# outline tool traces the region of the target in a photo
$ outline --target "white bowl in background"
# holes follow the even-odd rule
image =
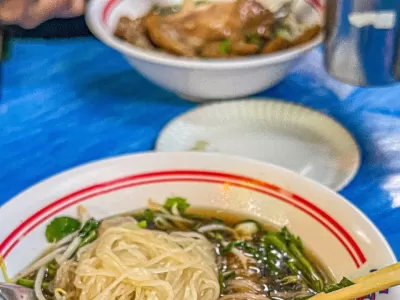
[[[152,7],[154,1],[144,0],[133,0],[129,1],[115,0],[91,0],[88,5],[86,16],[86,21],[90,29],[96,37],[125,56],[128,62],[140,73],[152,82],[185,98],[197,101],[202,101],[243,97],[256,93],[273,86],[279,82],[285,77],[295,64],[301,58],[309,51],[321,43],[322,35],[307,43],[275,54],[263,55],[225,60],[215,59],[189,59],[138,48],[114,37],[113,33],[121,16],[140,17],[146,14]],[[298,18],[312,23],[321,22],[322,17],[320,11],[309,3],[314,3],[319,1],[304,1],[299,2],[295,10]],[[166,3],[175,4],[181,0],[157,0]]]
[[[217,210],[229,210],[259,218],[277,227],[287,226],[293,233],[300,236],[305,244],[327,267],[335,279],[339,280],[342,276],[353,277],[395,263],[396,259],[386,240],[366,216],[342,197],[319,184],[282,168],[248,159],[225,155],[185,152],[187,153],[153,153],[123,156],[104,160],[79,167],[53,177],[36,185],[12,199],[0,209],[0,217],[2,225],[0,232],[0,253],[5,259],[10,275],[14,275],[26,266],[46,248],[45,232],[46,224],[56,216],[69,215],[76,216],[77,205],[84,205],[95,218],[103,218],[114,214],[146,207],[149,198],[161,203],[171,195],[186,197],[193,206],[213,207]],[[376,294],[376,300],[400,300],[400,292],[398,287]]]

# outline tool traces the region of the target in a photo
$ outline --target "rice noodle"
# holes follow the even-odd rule
[[[219,296],[219,285],[213,245],[203,237],[192,232],[176,232],[169,234],[165,232],[143,229],[139,228],[136,224],[132,223],[121,226],[109,228],[81,254],[74,272],[73,284],[67,292],[67,297],[73,294],[73,299],[86,300],[96,300],[113,299],[126,300],[130,299],[141,300],[149,299],[166,300],[216,300]],[[64,276],[58,272],[56,276]]]

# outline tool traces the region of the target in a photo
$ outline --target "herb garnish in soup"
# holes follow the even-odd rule
[[[322,266],[305,251],[301,239],[284,228],[277,231],[251,219],[228,212],[216,212],[210,209],[189,209],[189,204],[183,197],[167,198],[164,206],[150,201],[147,209],[138,212],[126,213],[102,220],[94,220],[83,207],[78,208],[79,219],[68,217],[57,217],[48,224],[45,235],[51,245],[40,257],[14,278],[8,278],[3,263],[2,268],[7,281],[34,289],[38,300],[118,300],[195,300],[211,300],[306,299],[322,291],[327,293],[352,284],[350,280],[344,279],[338,284],[328,285],[329,279]]]
[[[215,2],[188,0],[184,0],[183,6],[161,7],[154,7],[152,11],[143,17],[134,19],[124,16],[120,19],[115,32],[115,36],[135,46],[145,49],[159,50],[178,56],[212,58],[224,58],[272,53],[293,47],[307,42],[313,39],[321,32],[320,24],[307,25],[300,22],[292,13],[285,18],[275,19],[274,14],[256,0],[243,0]]]

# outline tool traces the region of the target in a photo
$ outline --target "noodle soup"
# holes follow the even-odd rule
[[[38,300],[54,299],[59,300],[126,299],[183,300],[189,299],[216,300],[246,300],[259,299],[292,300],[306,299],[322,291],[328,293],[353,283],[345,278],[339,284],[330,284],[329,276],[320,263],[304,249],[301,239],[291,234],[287,228],[277,230],[263,224],[258,221],[224,211],[216,211],[205,209],[189,209],[189,203],[183,198],[176,197],[167,199],[164,205],[149,201],[148,208],[137,212],[125,213],[99,221],[91,218],[86,210],[80,206],[78,213],[79,219],[68,217],[56,217],[46,228],[46,238],[51,244],[44,254],[14,278],[10,278],[4,274],[8,281],[24,286],[34,288]]]

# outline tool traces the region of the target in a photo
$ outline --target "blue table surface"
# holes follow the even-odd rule
[[[86,162],[122,154],[140,152],[152,149],[160,129],[171,119],[197,105],[183,100],[145,80],[128,65],[120,55],[92,38],[75,39],[51,41],[37,40],[18,40],[13,43],[12,58],[3,65],[3,96],[0,102],[0,205],[31,185],[56,173]],[[321,65],[320,52],[314,51],[279,85],[256,96],[268,96],[281,98],[306,105],[332,116],[344,125],[355,137],[362,151],[362,165],[356,177],[341,193],[371,218],[388,240],[400,259],[400,86],[370,89],[356,89],[334,82],[326,76]]]

